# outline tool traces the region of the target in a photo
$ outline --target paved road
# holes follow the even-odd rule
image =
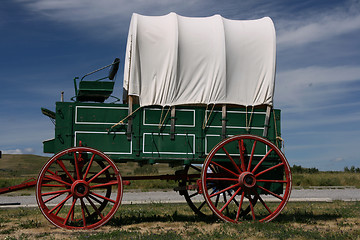
[[[329,202],[337,200],[348,201],[360,201],[360,189],[352,188],[343,188],[341,189],[293,189],[291,194],[290,201],[324,201]],[[149,203],[164,202],[180,203],[185,202],[184,197],[179,195],[177,192],[168,190],[168,192],[124,192],[122,203],[123,204]],[[35,196],[8,196],[0,195],[0,208],[7,207],[32,207],[37,206]],[[201,201],[202,197],[200,194],[198,200]]]

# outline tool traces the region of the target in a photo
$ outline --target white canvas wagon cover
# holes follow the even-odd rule
[[[129,95],[137,96],[141,106],[155,105],[168,106],[188,104],[232,104],[248,106],[264,105],[272,105],[274,88],[276,49],[276,39],[274,26],[272,20],[268,17],[256,20],[230,20],[217,15],[202,18],[184,17],[173,13],[163,16],[145,16],[133,13],[129,29],[125,61],[123,86]]]

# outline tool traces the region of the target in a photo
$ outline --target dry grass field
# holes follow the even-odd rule
[[[360,202],[304,203],[294,203],[290,202],[285,209],[274,221],[267,223],[262,223],[251,221],[238,224],[230,224],[211,217],[206,219],[195,216],[186,204],[155,204],[133,205],[122,205],[112,220],[104,226],[96,230],[86,231],[74,231],[59,229],[53,226],[43,217],[38,209],[30,208],[14,208],[0,209],[0,239],[102,239],[178,239],[286,239],[360,239]]]

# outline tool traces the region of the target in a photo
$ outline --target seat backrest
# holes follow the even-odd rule
[[[113,81],[116,75],[119,68],[120,59],[116,57],[112,64],[106,66],[83,76],[80,81],[77,88],[76,80],[77,78],[74,79],[76,98],[77,101],[86,101],[103,102],[110,97],[113,91],[115,81]],[[106,77],[101,78],[97,80],[82,80],[86,77],[94,73],[102,70],[111,66],[109,73]]]

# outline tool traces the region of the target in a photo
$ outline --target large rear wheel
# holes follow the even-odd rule
[[[223,140],[213,148],[207,157],[203,166],[201,179],[204,197],[211,210],[220,218],[225,221],[237,223],[243,220],[250,219],[266,222],[273,220],[283,209],[288,201],[290,195],[292,182],[290,168],[288,163],[283,153],[271,142],[264,138],[253,135],[238,135]],[[214,192],[213,188],[207,188],[215,184],[218,190]]]
[[[60,228],[73,229],[94,229],[99,227],[109,221],[116,212],[121,202],[123,190],[123,186],[122,179],[117,167],[111,159],[101,152],[92,148],[82,147],[74,147],[62,151],[51,158],[44,166],[40,172],[37,182],[36,191],[36,196],[38,205],[43,214],[51,223]]]

